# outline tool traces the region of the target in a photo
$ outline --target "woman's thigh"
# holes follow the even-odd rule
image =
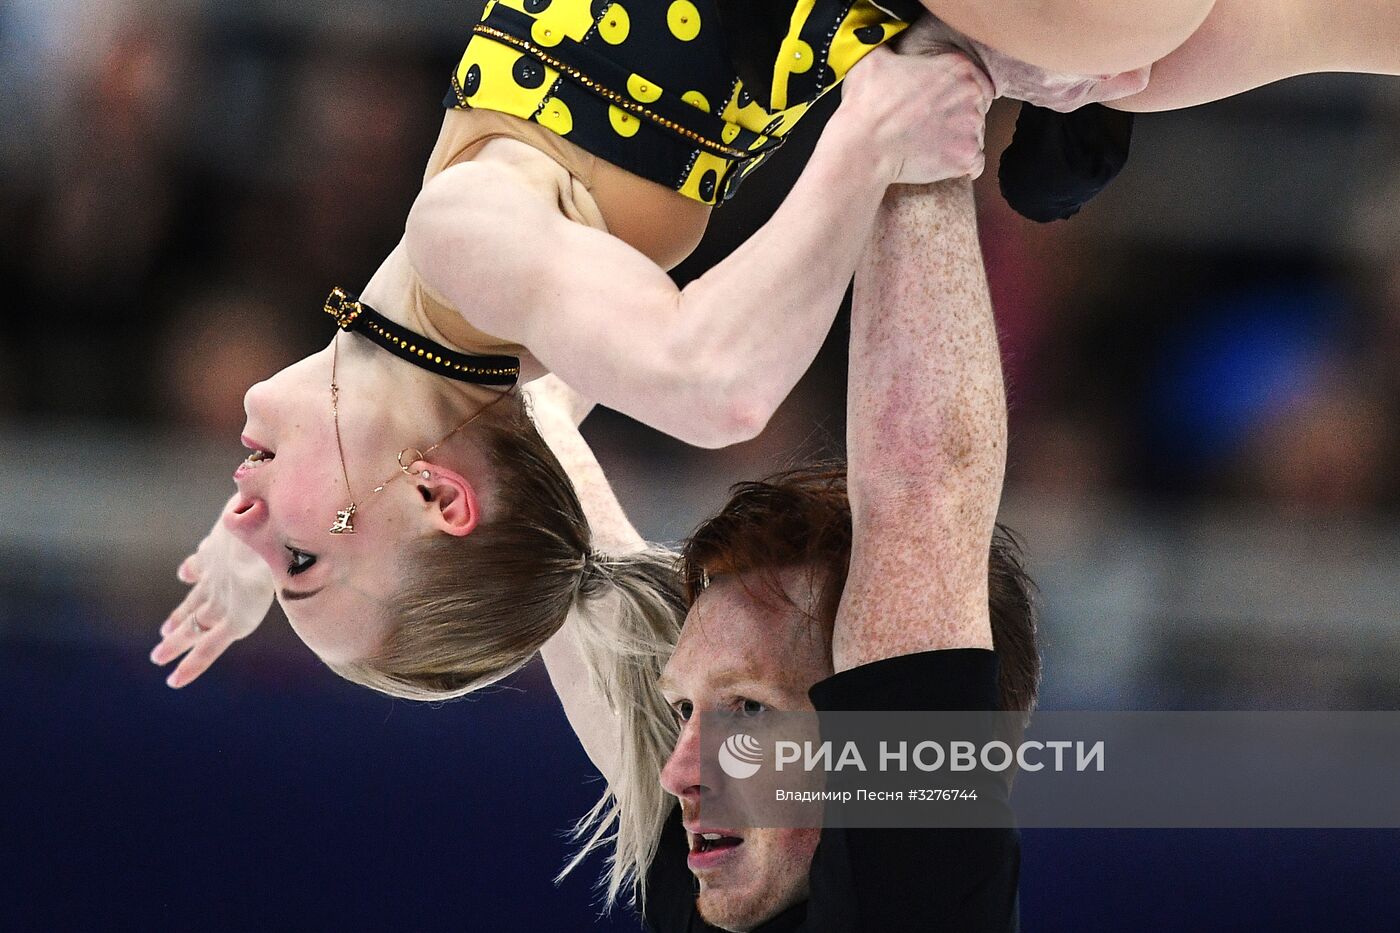
[[[923,5],[954,28],[1013,57],[1050,70],[1086,74],[1112,74],[1135,69],[1161,59],[1184,42],[1206,18],[1216,0],[921,0]]]

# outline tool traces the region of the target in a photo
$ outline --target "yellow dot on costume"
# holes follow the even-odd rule
[[[740,130],[740,125],[733,123],[727,123],[720,134],[723,142],[728,143],[732,142],[737,136]]]
[[[815,62],[811,46],[806,42],[800,39],[790,38],[785,44],[782,54],[787,71],[799,74],[807,72]]]
[[[689,91],[682,95],[682,100],[687,103],[705,112],[710,112],[710,104],[704,95],[697,91]]]
[[[536,118],[538,123],[558,135],[563,136],[567,135],[572,129],[572,113],[564,102],[556,98],[546,102],[543,108]]]
[[[615,106],[609,106],[609,120],[614,130],[621,136],[630,137],[636,134],[640,126],[639,118]]]
[[[673,35],[683,41],[689,41],[695,38],[699,33],[701,25],[699,11],[690,0],[674,0],[669,7],[667,13],[668,26]]]
[[[620,3],[613,3],[607,9],[598,26],[599,35],[608,43],[612,45],[618,45],[626,39],[630,30],[630,18],[625,8]]]
[[[647,103],[657,100],[662,94],[661,88],[654,82],[632,73],[627,80],[627,90],[632,97],[642,103]]]
[[[536,44],[545,47],[551,47],[556,45],[566,36],[560,25],[542,20],[535,20],[531,27],[531,37]]]

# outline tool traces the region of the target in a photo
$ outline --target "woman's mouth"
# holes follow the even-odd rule
[[[245,459],[244,464],[254,466],[273,460],[276,455],[267,447],[244,434],[240,439],[244,447],[249,448],[251,452]]]
[[[275,459],[275,453],[245,435],[241,439],[243,445],[252,450],[239,465],[234,474],[234,479],[237,480],[247,475],[252,471]]]

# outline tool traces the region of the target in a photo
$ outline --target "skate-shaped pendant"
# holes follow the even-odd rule
[[[335,523],[329,528],[329,533],[335,535],[356,534],[353,524],[353,519],[357,506],[352,502],[347,509],[337,512]]]

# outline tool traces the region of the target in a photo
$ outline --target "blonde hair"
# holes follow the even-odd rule
[[[502,679],[524,666],[561,627],[573,607],[616,596],[616,612],[576,612],[578,641],[594,687],[614,711],[620,731],[619,767],[598,803],[573,827],[573,838],[583,844],[559,876],[569,873],[592,851],[612,844],[605,892],[608,907],[624,894],[632,901],[651,861],[670,806],[657,777],[678,735],[674,719],[655,683],[678,638],[686,609],[675,554],[659,548],[613,558],[593,552],[588,524],[571,482],[518,399],[507,400],[468,435],[485,451],[496,486],[497,515],[464,537],[434,536],[417,545],[408,556],[405,587],[391,602],[399,621],[373,658],[328,666],[345,679],[395,697],[433,702],[455,699]]]
[[[621,595],[622,609],[618,614],[578,613],[575,632],[594,687],[617,716],[620,744],[616,769],[598,803],[575,826],[571,838],[583,844],[558,876],[561,880],[592,852],[608,847],[605,906],[610,909],[621,896],[630,904],[645,896],[645,874],[655,855],[662,830],[674,803],[660,784],[659,775],[679,736],[678,724],[657,683],[679,637],[685,613],[682,584],[675,553],[658,547],[620,557],[598,559],[595,578],[601,587],[610,585]]]

